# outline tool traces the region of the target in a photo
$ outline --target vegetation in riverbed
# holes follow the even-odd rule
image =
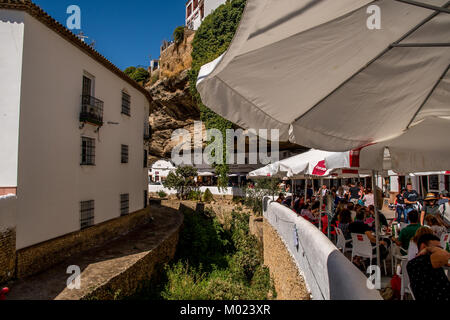
[[[140,299],[193,300],[265,300],[276,296],[273,283],[270,277],[269,270],[263,266],[263,260],[261,246],[256,237],[249,233],[249,215],[239,212],[233,211],[223,226],[212,212],[183,208],[185,219],[174,262],[165,267],[161,281],[157,284],[151,285],[134,297]]]

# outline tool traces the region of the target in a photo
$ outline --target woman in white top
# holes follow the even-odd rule
[[[374,206],[374,196],[370,187],[366,189],[365,196],[365,206],[368,207],[372,205]]]

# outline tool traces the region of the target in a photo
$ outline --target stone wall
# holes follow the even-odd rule
[[[264,264],[269,268],[271,275],[274,280],[275,289],[277,293],[277,300],[309,300],[310,298],[304,279],[299,273],[296,265],[283,242],[277,233],[268,222],[264,218],[263,228]]]
[[[141,259],[131,266],[125,271],[123,273],[119,274],[108,282],[83,297],[82,300],[116,300],[131,296],[137,292],[157,275],[161,270],[163,266],[171,261],[175,254],[179,238],[181,223],[172,234],[154,249],[150,251]]]
[[[9,228],[0,232],[0,283],[6,282],[11,279],[14,275],[15,263],[16,253],[15,249],[16,241],[16,232],[15,228]]]
[[[20,250],[16,252],[17,264],[16,273],[16,277],[20,279],[43,271],[73,255],[103,244],[108,241],[130,232],[140,225],[148,223],[151,219],[150,208],[148,208],[129,215],[108,221],[94,226],[85,230],[79,231],[26,248]]]

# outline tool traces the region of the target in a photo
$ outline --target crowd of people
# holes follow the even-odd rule
[[[379,211],[379,219],[380,227],[385,233],[393,236],[381,238],[379,242],[381,260],[386,259],[393,244],[399,247],[401,252],[409,261],[407,267],[412,289],[417,300],[428,300],[432,297],[436,300],[450,301],[450,282],[442,267],[448,266],[450,255],[450,250],[448,246],[443,248],[440,241],[442,236],[450,232],[450,222],[443,211],[450,198],[448,193],[443,192],[438,196],[432,193],[427,194],[424,199],[420,199],[419,193],[413,189],[410,183],[397,195],[396,204],[396,216],[390,224],[384,214]],[[307,188],[306,195],[293,195],[286,198],[282,192],[277,201],[282,204],[290,207],[300,216],[317,226],[322,225],[322,232],[326,234],[330,231],[331,237],[336,237],[336,228],[340,229],[346,240],[352,239],[352,234],[365,234],[374,247],[376,243],[375,230],[375,202],[374,195],[370,187],[364,188],[361,183],[350,183],[346,185],[329,189],[324,185],[315,193],[310,184]],[[362,270],[365,264],[363,258],[354,256],[353,263]],[[393,223],[401,223],[403,227],[399,233],[393,232]],[[332,211],[324,214],[327,201],[331,201]],[[320,211],[320,200],[321,195],[323,200],[323,207]],[[327,227],[330,218],[330,228]]]

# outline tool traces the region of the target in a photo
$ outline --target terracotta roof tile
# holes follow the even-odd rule
[[[152,100],[150,93],[143,87],[133,80],[106,58],[97,51],[82,41],[68,29],[53,18],[37,5],[29,0],[0,0],[0,9],[22,10],[26,12],[54,31],[59,34],[68,41],[82,50],[94,59],[103,65],[108,69],[127,82],[146,96],[150,103]]]

